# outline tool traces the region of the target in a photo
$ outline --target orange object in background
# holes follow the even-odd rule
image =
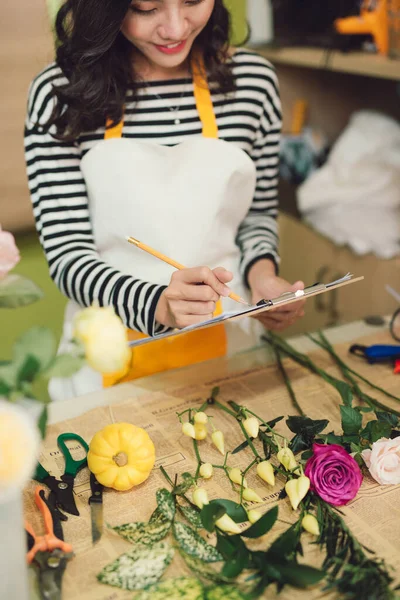
[[[307,113],[308,106],[307,102],[303,99],[297,99],[294,106],[293,111],[291,129],[291,135],[300,135],[305,125]]]
[[[373,36],[378,52],[383,55],[388,55],[389,51],[389,31],[388,8],[388,2],[391,2],[391,4],[398,3],[398,0],[364,0],[362,6],[360,16],[356,17],[349,17],[335,20],[334,24],[336,29],[339,33],[348,35],[355,34],[369,34]]]

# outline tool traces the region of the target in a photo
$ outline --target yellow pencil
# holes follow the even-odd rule
[[[154,249],[146,244],[143,243],[132,237],[128,236],[126,238],[128,242],[134,245],[148,253],[170,265],[175,268],[179,270],[185,269],[186,267]],[[248,306],[250,304],[232,291],[229,295],[230,298],[240,303]]]

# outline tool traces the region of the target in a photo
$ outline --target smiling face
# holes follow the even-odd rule
[[[181,74],[187,67],[187,59],[195,39],[207,24],[214,8],[215,0],[132,0],[131,4],[121,26],[121,31],[139,52],[135,55],[135,70],[151,78],[168,77]]]

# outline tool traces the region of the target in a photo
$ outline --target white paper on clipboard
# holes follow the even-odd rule
[[[317,283],[302,290],[295,292],[288,292],[283,294],[276,298],[262,301],[265,303],[251,306],[235,311],[225,312],[213,318],[200,323],[171,331],[151,337],[133,340],[128,343],[130,347],[134,347],[146,344],[155,341],[210,327],[232,319],[238,319],[247,316],[252,316],[272,309],[277,306],[292,303],[307,297],[317,295],[348,284],[360,281],[365,278],[362,276],[356,278],[350,273],[347,274],[341,278],[329,283]]]

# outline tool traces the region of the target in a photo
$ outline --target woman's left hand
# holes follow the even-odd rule
[[[291,284],[275,274],[275,268],[272,262],[267,259],[260,259],[251,269],[248,276],[249,283],[252,294],[252,304],[256,304],[259,300],[275,298],[285,292],[304,289],[304,283],[301,281]],[[304,310],[305,300],[300,300],[293,303],[272,309],[258,315],[254,318],[258,319],[268,330],[281,331],[293,324],[300,318],[304,316]]]

